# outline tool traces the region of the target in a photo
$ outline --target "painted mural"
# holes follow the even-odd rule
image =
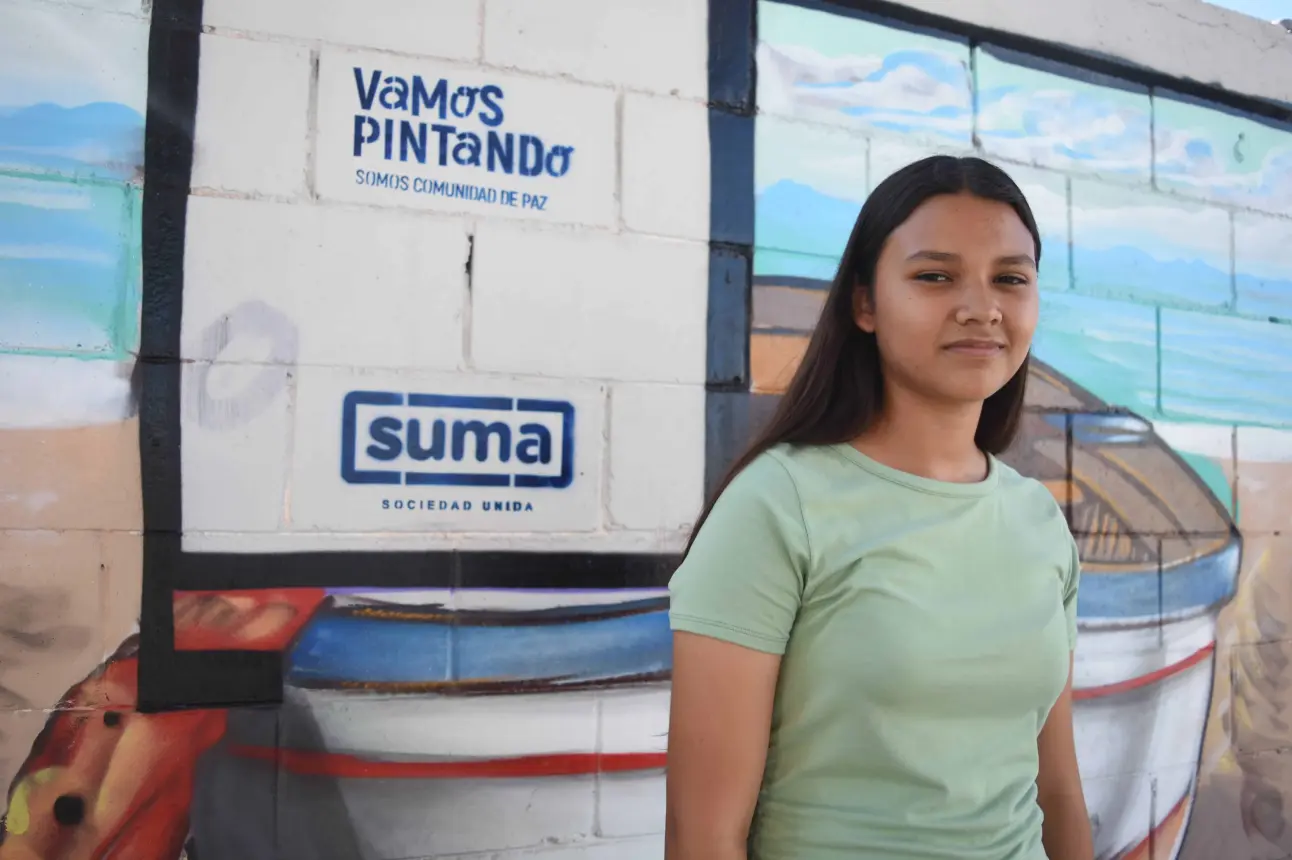
[[[1211,106],[997,49],[785,4],[759,4],[756,230],[751,368],[757,398],[770,399],[783,389],[804,349],[844,242],[868,189],[900,165],[932,152],[977,152],[1002,164],[1024,187],[1043,231],[1042,312],[1023,432],[1006,460],[1045,482],[1068,511],[1086,572],[1080,597],[1074,720],[1098,858],[1282,857],[1292,848],[1283,799],[1292,784],[1278,754],[1289,739],[1285,725],[1289,548],[1278,533],[1290,522],[1284,480],[1292,454],[1292,363],[1292,269],[1279,246],[1291,236],[1292,132]]]
[[[280,704],[140,713],[141,473],[138,387],[144,162],[149,22],[127,4],[111,14],[20,5],[0,38],[0,782],[7,784],[0,860],[241,860],[470,857],[543,849],[542,857],[641,860],[660,857],[670,667],[664,576],[632,588],[586,576],[587,556],[571,556],[547,583],[521,569],[504,571],[519,587],[364,587],[382,555],[373,551],[340,575],[319,556],[222,555],[220,575],[272,566],[302,572],[293,588],[175,589],[169,603],[175,654],[263,658],[282,668]],[[1292,262],[1292,131],[1262,119],[949,36],[785,3],[759,2],[753,197],[738,202],[755,226],[748,359],[755,415],[780,394],[803,351],[857,210],[877,181],[928,152],[980,152],[1006,166],[1031,199],[1043,231],[1043,308],[1023,430],[1007,461],[1045,483],[1068,512],[1085,565],[1076,674],[1078,747],[1100,860],[1272,860],[1292,854],[1292,733],[1286,717],[1292,702]],[[263,284],[230,278],[227,312],[201,333],[198,359],[219,359],[236,336],[271,340],[271,369],[237,391],[205,364],[191,372],[187,457],[218,455],[237,474],[248,414],[229,405],[293,396],[309,338]],[[210,197],[191,209],[189,231],[208,229],[223,202]],[[290,485],[253,506],[278,518]],[[322,253],[293,234],[300,255]],[[469,274],[472,246],[458,235]]]

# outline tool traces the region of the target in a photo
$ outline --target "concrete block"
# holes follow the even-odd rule
[[[473,280],[472,351],[476,366],[483,370],[630,381],[699,382],[704,378],[708,260],[708,248],[698,243],[640,237],[532,230],[498,222],[481,224],[476,238]]]
[[[202,37],[192,182],[192,188],[284,197],[300,197],[306,192],[311,64],[309,51],[301,47],[207,34]]]
[[[286,484],[291,458],[294,367],[270,363],[254,364],[203,360],[184,364],[181,377],[182,407],[181,416],[182,522],[184,531],[276,532],[284,519]]]
[[[123,363],[28,356],[0,356],[0,520],[7,528],[132,530],[142,527],[140,488],[139,429],[130,382],[131,366]]]
[[[1292,428],[1292,325],[1165,309],[1161,313],[1161,394],[1163,410],[1168,416],[1183,419]]]
[[[416,0],[373,0],[357,4],[348,0],[208,0],[203,6],[203,21],[209,27],[247,30],[309,41],[319,41],[454,59],[476,59],[479,55],[481,0],[437,0],[430,4]]]
[[[1190,98],[1159,91],[1154,92],[1155,180],[1158,188],[1196,197],[1285,215],[1292,206],[1292,126],[1247,116]]]
[[[696,99],[706,99],[708,52],[707,7],[692,0],[627,0],[603,4],[594,0],[546,0],[542,4],[521,0],[489,0],[485,12],[484,60],[490,64]],[[661,46],[668,46],[667,60],[661,53]]]
[[[1146,88],[989,46],[976,48],[975,62],[977,98],[976,134],[985,152],[1010,160],[1148,185],[1152,169],[1152,108]]]
[[[1073,287],[1080,292],[1134,301],[1214,310],[1228,307],[1231,300],[1229,231],[1229,213],[1169,195],[1073,179],[1071,195]]]
[[[185,357],[213,360],[259,360],[285,365],[325,364],[376,367],[454,368],[460,364],[468,239],[462,225],[413,213],[191,197],[188,228],[184,320],[181,349]]]
[[[609,502],[611,523],[624,528],[647,530],[678,530],[695,521],[703,501],[705,425],[705,391],[701,385],[679,386],[630,384],[613,386],[611,393]]]
[[[1153,306],[1044,290],[1041,294],[1040,318],[1033,340],[1033,354],[1106,402],[1130,409],[1145,417],[1152,417],[1158,408],[1158,334],[1156,310]]]
[[[952,148],[925,145],[897,138],[876,138],[871,141],[869,158],[868,189],[872,192],[880,183],[903,167],[930,156],[942,154],[961,155],[969,155],[974,154],[966,147]]]
[[[147,105],[149,22],[138,14],[130,16],[54,3],[7,0],[0,7],[0,105],[5,105],[3,166],[10,170],[129,181],[138,177],[143,163],[144,119]],[[104,10],[119,4],[104,0]]]
[[[35,709],[33,710],[8,710],[0,711],[0,781],[7,785],[12,785],[14,777],[30,755],[36,740],[44,729],[49,718],[57,715],[54,710]],[[8,796],[0,804],[7,810]]]
[[[1285,501],[1292,476],[1292,431],[1262,427],[1244,426],[1236,428],[1237,476],[1239,523],[1245,537],[1253,537],[1258,534],[1279,533],[1292,536],[1292,513]]]
[[[599,836],[616,837],[662,834],[665,824],[666,798],[666,780],[663,769],[656,771],[599,774],[598,781]]]
[[[870,141],[865,135],[851,129],[835,128],[769,115],[760,115],[756,120],[754,149],[755,171],[755,241],[760,252],[772,251],[829,258],[833,265],[841,255],[861,207],[870,191],[867,183]],[[782,269],[800,275],[800,267],[782,258],[769,269],[760,268],[760,274]]]
[[[1002,163],[1001,166],[1021,188],[1031,208],[1041,234],[1042,252],[1038,282],[1042,288],[1065,290],[1070,288],[1069,212],[1067,182],[1062,174]]]
[[[1292,220],[1270,217],[1248,212],[1237,212],[1234,216],[1234,261],[1236,296],[1236,310],[1244,315],[1272,317],[1292,322],[1292,260],[1289,260],[1288,249],[1292,247]]]
[[[624,225],[630,230],[707,241],[709,237],[710,198],[709,111],[704,104],[628,93],[623,102],[622,207]]]
[[[138,631],[141,609],[143,538],[141,531],[115,531],[98,533],[101,548],[100,571],[101,601],[100,622],[103,633],[103,660],[112,655],[127,637]]]
[[[0,233],[6,240],[0,247],[0,351],[73,355],[85,358],[124,358],[138,349],[140,224],[141,194],[137,187],[117,182],[91,184],[54,176],[32,177],[0,175]]]
[[[99,665],[104,649],[102,629],[105,554],[98,534],[89,531],[0,530],[0,597],[5,608],[5,635],[0,641],[0,698],[3,710],[56,708],[65,691]]]
[[[797,5],[764,2],[758,6],[757,101],[760,112],[883,133],[893,133],[940,145],[971,145],[973,103],[968,42],[958,39],[944,38]]]

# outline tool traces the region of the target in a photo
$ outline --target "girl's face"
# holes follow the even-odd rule
[[[853,302],[856,325],[876,336],[886,382],[942,403],[981,402],[1004,386],[1017,373],[1029,350],[1038,315],[1036,248],[1031,235],[1010,205],[963,194],[931,197],[888,237],[877,262],[872,303],[860,287]]]

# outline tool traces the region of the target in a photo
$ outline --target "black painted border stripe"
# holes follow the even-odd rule
[[[756,81],[755,47],[757,20],[757,0],[708,0],[708,60],[710,191],[710,259],[707,314],[705,491],[708,495],[746,439],[749,423],[749,335],[754,234],[754,124]]]
[[[247,652],[179,654],[173,648],[172,593],[182,564],[177,548],[181,524],[180,375],[179,349],[182,315],[185,233],[197,104],[202,12],[202,0],[154,0],[149,37],[142,231],[143,248],[140,351],[136,367],[136,388],[139,398],[139,435],[143,513],[143,571],[141,600],[138,707],[141,711],[243,702],[272,701],[281,698],[281,671],[278,656]]]
[[[234,590],[272,587],[396,589],[401,588],[512,588],[566,590],[645,589],[664,587],[678,560],[674,555],[570,552],[447,551],[320,551],[281,553],[239,554],[181,551],[178,536],[170,536],[169,555],[182,563],[183,573],[173,582],[177,590]]]

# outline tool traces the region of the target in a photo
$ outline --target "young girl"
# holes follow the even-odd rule
[[[1005,173],[981,159],[937,156],[906,166],[877,186],[859,215],[805,357],[769,425],[737,463],[697,525],[685,558],[670,584],[674,656],[667,803],[667,860],[1092,860],[1092,840],[1072,738],[1071,673],[1079,569],[1077,551],[1060,507],[1048,490],[995,459],[1014,437],[1023,406],[1029,349],[1038,315],[1037,269],[1042,243],[1023,193]]]

